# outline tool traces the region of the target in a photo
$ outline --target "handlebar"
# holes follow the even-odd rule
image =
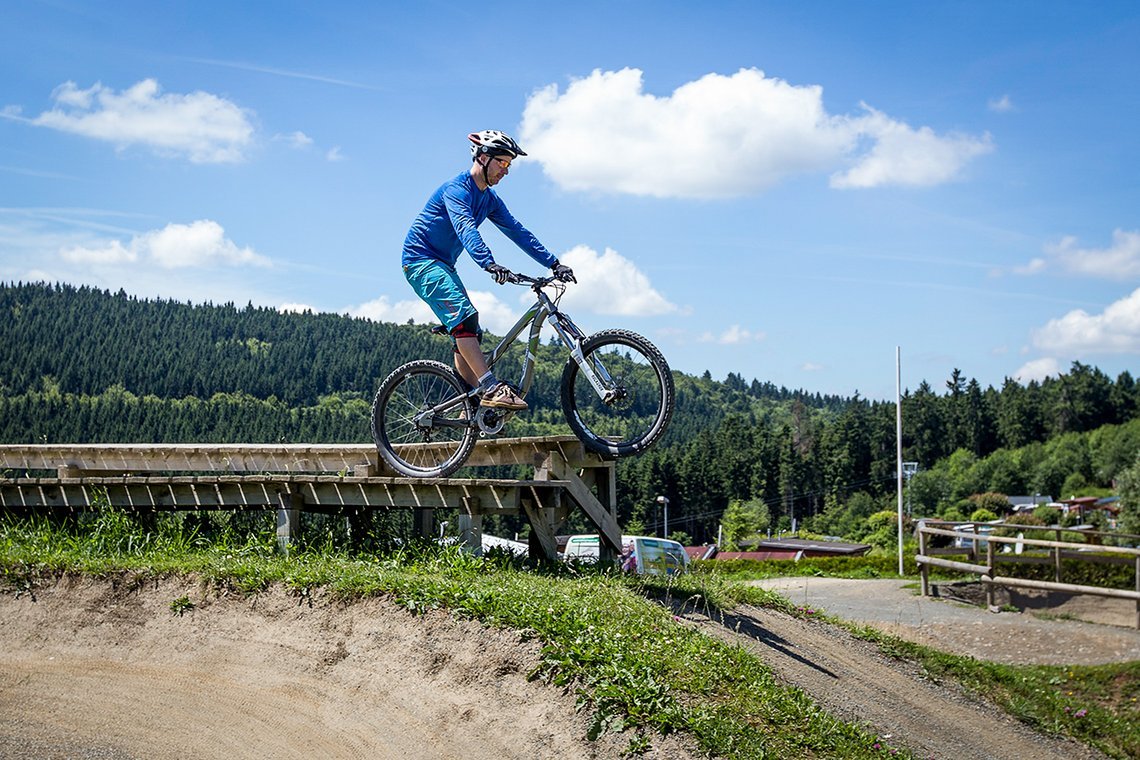
[[[535,288],[541,288],[556,282],[560,282],[557,277],[553,276],[534,278],[524,274],[512,272],[508,282],[515,284],[526,285]]]

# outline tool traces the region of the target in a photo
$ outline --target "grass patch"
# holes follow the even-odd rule
[[[861,758],[891,755],[888,748],[875,746],[876,738],[861,727],[839,721],[824,712],[803,692],[777,683],[770,669],[742,647],[725,644],[683,622],[649,597],[678,596],[692,604],[728,606],[756,593],[719,577],[686,576],[673,583],[562,566],[536,567],[502,554],[477,559],[452,548],[420,547],[372,557],[353,556],[327,548],[302,551],[287,558],[274,553],[272,535],[239,540],[205,540],[193,534],[143,535],[133,528],[131,518],[108,511],[88,524],[61,528],[44,521],[0,524],[0,571],[9,590],[32,589],[38,580],[67,571],[99,576],[129,572],[136,575],[189,575],[251,591],[279,583],[302,594],[319,587],[344,600],[383,594],[414,614],[437,608],[490,625],[517,630],[541,643],[541,657],[530,677],[571,689],[590,718],[590,738],[612,731],[627,731],[631,756],[647,751],[655,734],[688,733],[706,754],[729,758]],[[185,597],[170,602],[172,615],[191,611],[194,603]],[[766,603],[781,604],[778,595],[764,595]]]

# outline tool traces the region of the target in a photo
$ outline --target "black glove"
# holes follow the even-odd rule
[[[514,281],[514,274],[508,269],[496,263],[492,263],[486,267],[486,271],[493,277],[497,284],[503,284],[510,281]]]
[[[554,276],[561,282],[576,282],[576,279],[571,268],[556,261],[552,268]]]

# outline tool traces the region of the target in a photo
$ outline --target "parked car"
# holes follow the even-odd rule
[[[676,541],[648,536],[622,536],[622,550],[619,560],[622,571],[641,574],[672,575],[686,571],[689,564],[689,557],[682,545]],[[567,541],[563,557],[567,559],[589,560],[597,561],[599,555],[600,540],[597,534],[572,535]]]

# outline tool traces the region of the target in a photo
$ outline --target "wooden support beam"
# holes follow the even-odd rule
[[[293,542],[300,535],[300,518],[304,503],[304,496],[298,492],[278,492],[277,527],[277,541],[278,551],[287,555]]]
[[[426,508],[414,508],[413,525],[413,534],[418,538],[425,540],[435,540],[436,536],[434,520],[434,509]]]
[[[469,552],[477,556],[482,556],[483,516],[460,513],[457,518],[457,526],[461,545]]]
[[[531,554],[533,558],[537,549],[540,557],[552,561],[558,561],[558,551],[556,534],[549,518],[545,511],[538,507],[533,500],[523,498],[522,504],[531,527]]]
[[[599,560],[603,562],[612,561],[621,553],[621,530],[617,521],[614,506],[607,507],[591,490],[571,465],[557,451],[552,451],[544,462],[541,471],[565,484],[567,494],[587,515],[599,531],[600,541],[599,545],[601,554]],[[603,498],[612,505],[617,501],[608,488],[610,481],[607,475],[599,478],[597,472],[592,472],[591,476],[595,481],[595,486],[600,486]],[[536,480],[540,472],[536,468]]]

